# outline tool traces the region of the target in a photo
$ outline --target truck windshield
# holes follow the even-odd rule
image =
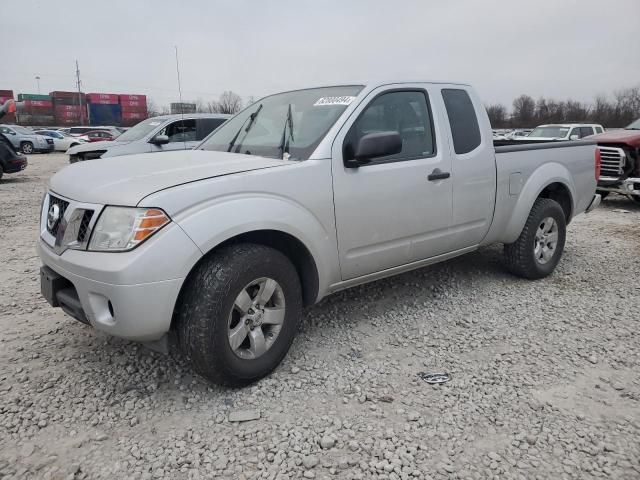
[[[640,119],[638,119],[626,127],[624,128],[631,130],[640,130]]]
[[[126,142],[139,140],[143,138],[153,130],[163,124],[165,120],[161,119],[153,118],[149,118],[137,124],[136,125],[117,137],[119,141],[126,141]]]
[[[551,126],[546,126],[544,127],[537,127],[527,136],[532,137],[559,138],[564,138],[567,134],[569,130],[569,127]]]
[[[216,130],[196,148],[213,151],[222,151],[296,160],[305,160],[310,156],[331,127],[363,88],[362,86],[339,86],[335,87],[318,88],[286,92],[266,97],[247,108]]]

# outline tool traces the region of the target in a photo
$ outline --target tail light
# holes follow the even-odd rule
[[[599,180],[601,169],[601,154],[599,148],[596,147],[595,154],[595,180]]]

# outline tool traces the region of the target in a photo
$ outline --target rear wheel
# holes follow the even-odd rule
[[[23,142],[21,145],[21,149],[24,154],[32,154],[34,151],[34,147],[32,143],[30,142]]]
[[[240,244],[226,247],[215,253],[198,265],[185,286],[177,318],[177,331],[181,348],[197,372],[212,382],[235,386],[243,385],[256,381],[271,372],[284,358],[298,329],[302,306],[301,286],[296,269],[281,252],[265,246],[252,244]]]
[[[534,204],[523,229],[519,237],[514,243],[505,245],[504,250],[507,268],[514,274],[529,279],[538,279],[548,276],[553,272],[560,260],[564,247],[566,236],[566,223],[564,212],[559,204],[553,200],[545,198],[538,198]]]

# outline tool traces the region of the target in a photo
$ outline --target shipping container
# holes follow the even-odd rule
[[[130,94],[122,94],[124,95],[119,95],[120,103],[128,101],[141,101],[145,103],[146,103],[146,96],[144,95]]]
[[[76,97],[77,98],[79,94],[76,90],[76,92],[62,91],[52,91],[54,92],[49,92],[49,95],[54,98],[72,98]],[[83,97],[86,95],[84,93],[80,93],[80,96]]]
[[[0,97],[5,97],[13,99],[14,97],[14,95],[13,90],[0,90]]]
[[[19,94],[18,95],[18,101],[35,100],[43,100],[50,101],[52,100],[50,96],[49,95],[39,94],[25,94],[21,93]]]
[[[23,103],[25,108],[36,107],[46,107],[50,109],[54,108],[53,107],[53,104],[51,100],[25,100],[21,103]]]
[[[21,125],[26,126],[53,126],[57,124],[55,117],[52,115],[31,115],[19,114],[18,117],[18,121]]]
[[[57,110],[56,109],[55,114],[56,118],[67,119],[73,119],[80,120],[80,112],[58,110]]]
[[[63,105],[55,104],[55,111],[62,111],[75,112],[80,113],[80,112],[83,108],[82,106],[76,105]]]
[[[125,120],[142,120],[147,118],[147,113],[145,112],[122,112],[122,119]]]
[[[52,102],[53,100],[54,105],[81,105],[86,106],[86,99],[83,97],[78,98],[77,94],[76,97],[52,97]]]
[[[90,125],[95,126],[119,126],[122,120],[122,113],[120,105],[106,104],[97,104],[91,103],[88,105],[89,121]]]
[[[26,102],[16,102],[16,109],[17,113],[21,113],[35,115],[53,115],[55,110],[51,107],[25,105]]]
[[[120,103],[123,107],[134,107],[145,108],[146,110],[146,101],[136,100],[121,100]]]
[[[117,94],[95,93],[87,93],[86,98],[88,103],[107,104],[118,104],[119,100],[119,96]]]
[[[122,105],[121,106],[122,112],[129,112],[134,113],[132,112],[139,113],[147,113],[147,108],[146,106],[138,107],[130,107]]]

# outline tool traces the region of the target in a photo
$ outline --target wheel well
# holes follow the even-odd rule
[[[572,198],[569,190],[564,184],[557,182],[549,185],[540,193],[539,198],[548,198],[554,200],[560,205],[564,212],[567,223],[568,224],[571,218],[572,212]]]
[[[303,299],[303,304],[307,306],[313,304],[317,297],[319,286],[317,266],[311,254],[304,244],[292,235],[277,230],[257,230],[238,235],[223,242],[207,252],[191,270],[183,284],[183,288],[188,282],[189,277],[203,260],[224,246],[241,243],[251,243],[263,245],[276,249],[289,258],[297,270],[301,283]],[[182,290],[180,291],[174,310],[174,317],[182,297]],[[172,318],[172,329],[174,323]]]

